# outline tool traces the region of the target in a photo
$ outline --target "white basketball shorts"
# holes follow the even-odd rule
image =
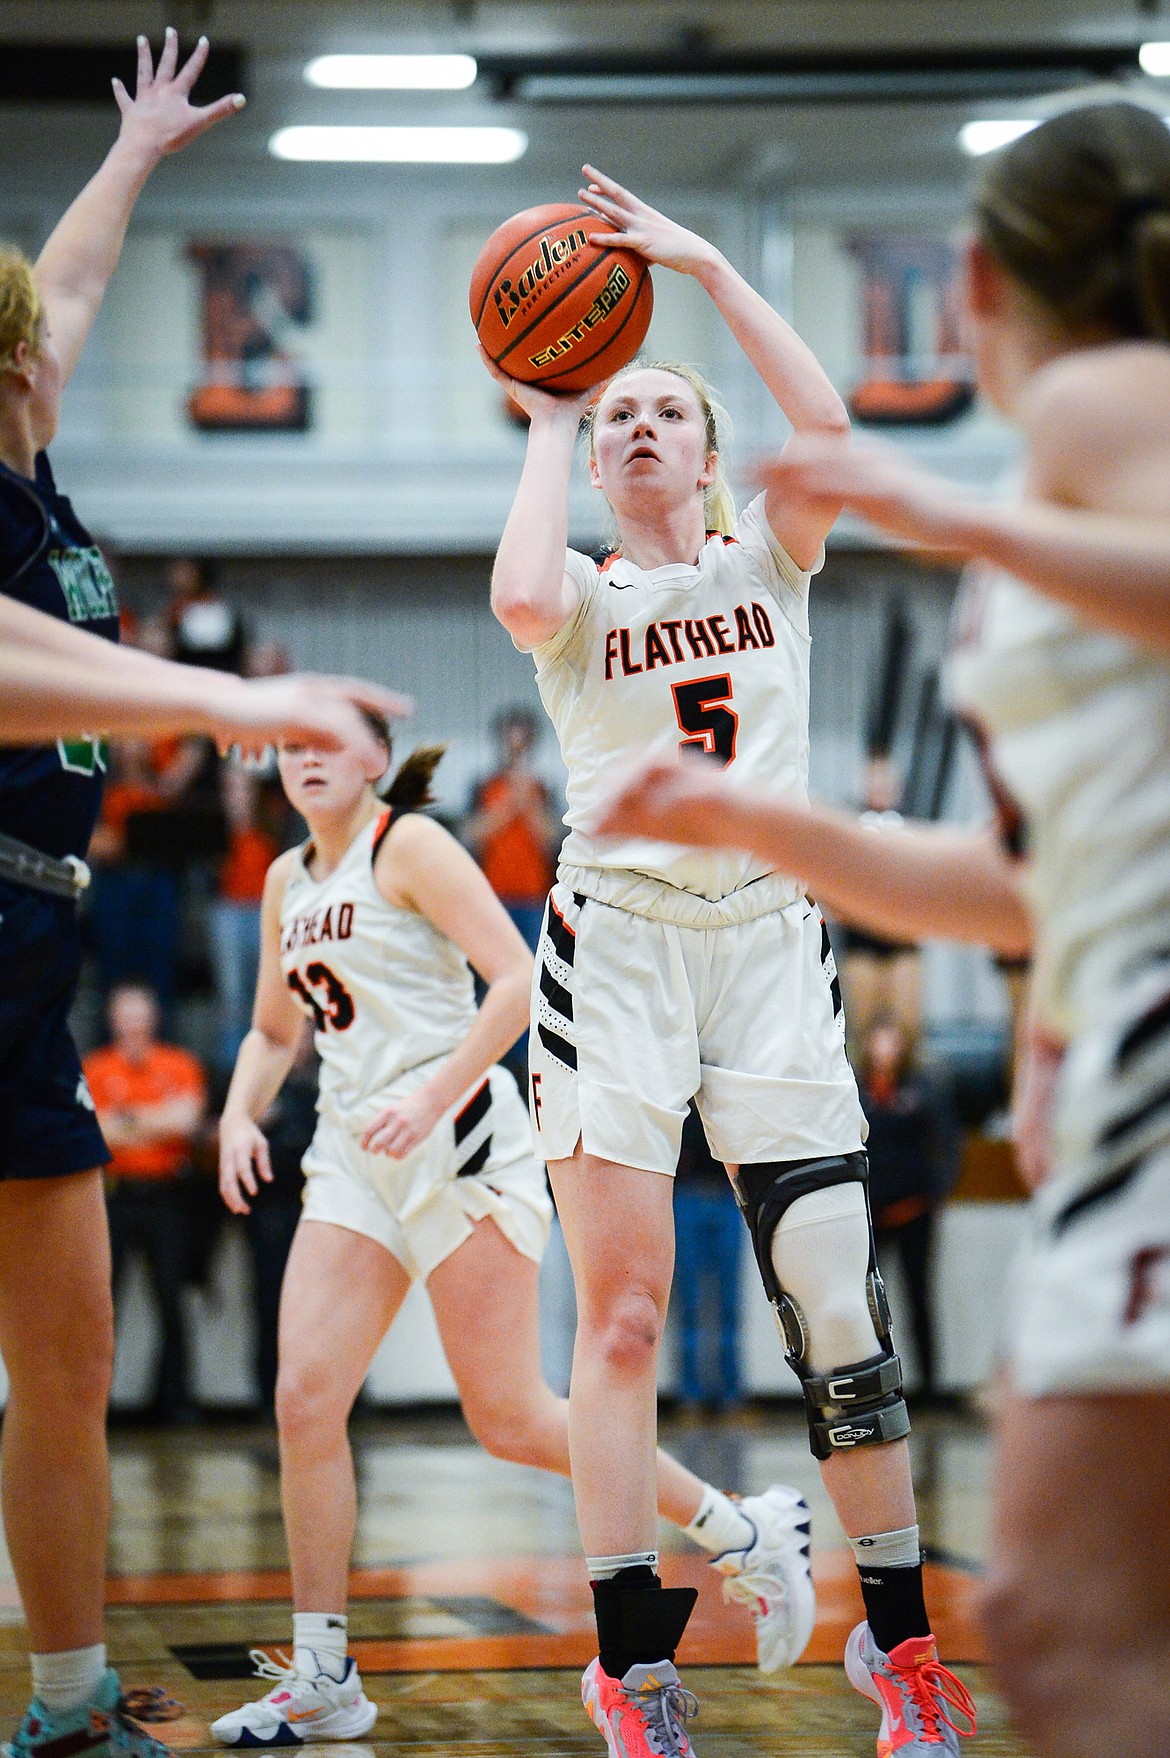
[[[303,1217],[337,1225],[374,1239],[395,1256],[412,1278],[423,1281],[470,1236],[476,1222],[489,1217],[517,1250],[539,1264],[549,1237],[552,1211],[543,1170],[534,1156],[528,1117],[512,1076],[497,1066],[436,1127],[427,1139],[404,1160],[366,1151],[338,1119],[323,1113],[303,1164],[306,1177]]]
[[[1086,1188],[1083,1182],[1059,1178],[1041,1188],[1033,1202],[1029,1235],[1013,1272],[1010,1355],[1016,1387],[1026,1396],[1124,1393],[1170,1389],[1170,1145],[1165,1144]]]
[[[530,1035],[530,1106],[538,1151],[547,1161],[568,1158],[580,1139],[585,1151],[624,1165],[674,1175],[688,1102],[695,1097],[713,1154],[731,1164],[804,1159],[855,1152],[864,1140],[865,1124],[844,1046],[844,1026],[831,951],[820,913],[805,899],[745,922],[710,929],[681,926],[582,897],[559,882],[550,893],[536,962]]]

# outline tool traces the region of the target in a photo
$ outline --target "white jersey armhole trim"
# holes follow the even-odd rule
[[[600,569],[590,557],[571,549],[566,549],[565,573],[577,583],[581,594],[580,603],[570,618],[550,640],[530,649],[539,673],[560,659],[587,622],[600,580]]]

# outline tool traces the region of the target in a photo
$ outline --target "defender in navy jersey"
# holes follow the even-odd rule
[[[526,465],[493,571],[493,608],[519,648],[533,653],[539,689],[566,759],[569,834],[549,902],[532,995],[530,1103],[538,1144],[546,1156],[577,1286],[579,1317],[573,1386],[575,1499],[594,1592],[600,1653],[583,1678],[583,1702],[615,1758],[691,1754],[673,1661],[690,1605],[658,1582],[655,1515],[646,1465],[654,1434],[657,1350],[671,1281],[671,1183],[689,1102],[694,1098],[714,1153],[727,1165],[805,1402],[812,1447],[855,1554],[868,1619],[851,1636],[846,1661],[863,1641],[913,1724],[915,1693],[929,1682],[923,1713],[933,1729],[940,1673],[925,1606],[906,1434],[910,1428],[867,1213],[863,1115],[848,1062],[833,958],[818,908],[776,863],[640,838],[600,839],[595,816],[620,765],[652,747],[700,754],[733,777],[778,779],[803,797],[808,766],[808,593],[837,507],[808,495],[762,494],[737,517],[722,473],[720,411],[694,369],[666,363],[625,368],[591,400],[506,382],[530,417]],[[632,250],[699,281],[796,431],[843,435],[846,410],[810,350],[713,247],[588,167],[583,198]],[[619,548],[603,567],[567,547],[568,487],[579,423],[589,418],[591,475],[618,525]],[[794,1506],[791,1529],[793,1581],[807,1551],[806,1522]],[[784,1660],[797,1660],[808,1635],[794,1619]]]
[[[107,1667],[101,1627],[109,1497],[105,1425],[113,1342],[108,1236],[100,1168],[107,1157],[67,1024],[80,959],[73,884],[100,806],[104,753],[97,736],[0,753],[0,825],[7,878],[0,882],[0,1104],[6,1124],[0,1154],[0,1347],[10,1380],[4,1444],[4,1526],[29,1631],[35,1698],[9,1749],[18,1758],[64,1749],[83,1758],[121,1754],[154,1758],[165,1750],[125,1718],[117,1675]],[[154,165],[243,104],[239,97],[196,109],[189,95],[208,53],[205,40],[180,70],[177,37],[170,32],[156,71],[146,39],[140,39],[135,97],[114,81],[122,128],[105,162],[56,227],[33,268],[18,252],[0,250],[0,594],[80,633],[117,640],[117,607],[108,571],[85,529],[55,485],[45,451],[56,429],[62,388],[72,373],[117,261],[134,202]]]

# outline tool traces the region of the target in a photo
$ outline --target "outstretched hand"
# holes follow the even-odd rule
[[[809,434],[794,434],[776,458],[757,463],[753,473],[762,487],[779,498],[823,504],[833,518],[842,505],[893,536],[945,550],[960,547],[957,519],[966,497],[958,487],[909,463],[894,446]]]
[[[408,716],[414,709],[410,698],[361,679],[309,674],[293,675],[241,682],[233,679],[225,701],[210,700],[211,731],[222,751],[238,744],[242,755],[260,755],[268,745],[281,738],[305,740],[331,750],[347,745],[373,764],[386,755],[361,710],[369,710],[390,720]]]
[[[208,59],[209,39],[201,37],[190,57],[179,67],[179,38],[175,28],[168,26],[157,66],[153,64],[149,41],[144,35],[137,38],[138,63],[135,93],[132,98],[119,78],[112,80],[114,96],[122,117],[121,138],[136,143],[156,157],[181,150],[211,127],[242,109],[246,100],[241,93],[230,94],[202,107],[191,103],[191,92]]]
[[[579,190],[580,199],[606,221],[613,230],[589,234],[589,241],[596,245],[618,244],[636,252],[646,260],[691,275],[718,255],[709,242],[651,207],[617,182],[586,163],[582,171],[589,180],[588,187]]]
[[[694,846],[720,846],[724,836],[718,820],[718,808],[731,791],[721,771],[706,759],[695,757],[670,758],[650,756],[626,772],[624,779],[609,792],[589,825],[594,834],[611,837],[639,837]]]

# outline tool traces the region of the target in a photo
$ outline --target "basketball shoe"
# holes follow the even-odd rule
[[[794,1664],[807,1646],[815,1620],[816,1602],[810,1567],[810,1512],[804,1499],[795,1489],[776,1484],[763,1493],[738,1500],[735,1505],[754,1527],[755,1538],[743,1548],[712,1557],[711,1566],[724,1575],[723,1598],[745,1605],[755,1619],[759,1669],[766,1674]]]
[[[240,1747],[289,1746],[328,1740],[352,1741],[369,1733],[377,1717],[377,1706],[365,1697],[355,1661],[349,1656],[340,1681],[320,1668],[312,1678],[297,1670],[280,1651],[275,1662],[261,1649],[250,1651],[256,1677],[277,1679],[278,1683],[263,1697],[217,1719],[209,1730],[220,1745]]]
[[[910,1638],[898,1644],[888,1655],[878,1648],[867,1623],[862,1622],[850,1633],[845,1650],[845,1670],[852,1686],[880,1706],[882,1718],[877,1740],[877,1758],[946,1758],[959,1752],[959,1740],[976,1732],[976,1707],[964,1684],[948,1669],[940,1664],[934,1637]],[[958,1726],[949,1713],[953,1709],[967,1725]]]
[[[6,1758],[174,1758],[169,1748],[152,1738],[127,1715],[119,1681],[114,1669],[107,1669],[90,1701],[66,1713],[53,1714],[34,1697],[14,1738],[3,1749]]]
[[[605,1739],[611,1758],[695,1758],[684,1724],[699,1711],[695,1696],[683,1688],[672,1662],[632,1665],[620,1681],[607,1675],[596,1658],[587,1669],[582,1680],[582,1700],[588,1714]]]

